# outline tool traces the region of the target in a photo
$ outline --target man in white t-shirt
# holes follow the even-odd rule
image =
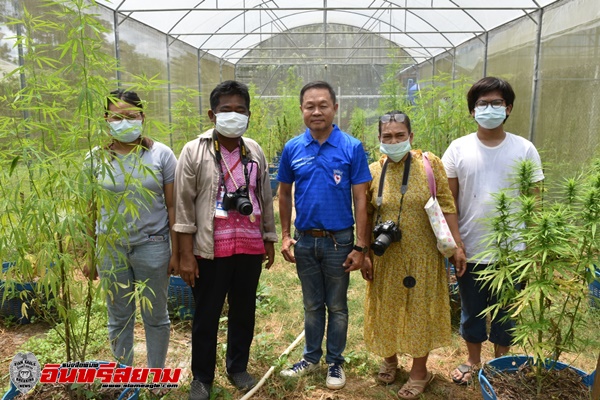
[[[455,266],[461,299],[461,319],[460,334],[466,342],[469,359],[450,373],[453,381],[458,384],[466,384],[472,379],[473,367],[480,365],[482,343],[488,339],[486,328],[486,317],[480,315],[483,310],[495,302],[488,289],[475,279],[473,272],[487,268],[494,260],[475,257],[486,249],[482,241],[490,232],[485,220],[494,214],[493,194],[510,187],[515,169],[522,160],[530,160],[539,166],[534,175],[534,182],[544,180],[539,154],[531,142],[521,137],[504,131],[503,125],[512,110],[515,94],[509,83],[499,78],[486,77],[474,84],[467,94],[469,111],[479,125],[476,132],[452,141],[442,158],[457,207],[459,228],[462,242],[468,262],[465,270],[464,266]],[[511,328],[515,327],[513,321],[501,321],[506,313],[501,312],[492,320],[489,339],[494,344],[495,356],[498,357],[508,352],[512,341]],[[514,195],[519,196],[516,189]]]

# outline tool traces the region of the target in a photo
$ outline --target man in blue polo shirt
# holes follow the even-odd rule
[[[278,176],[280,182],[279,197],[279,208],[282,230],[282,254],[287,261],[295,263],[302,288],[305,314],[305,346],[302,360],[280,373],[285,377],[296,377],[319,369],[325,325],[326,307],[328,312],[326,350],[326,361],[328,365],[326,384],[329,389],[340,389],[345,386],[346,379],[342,366],[344,359],[342,355],[346,345],[348,321],[347,291],[349,283],[349,272],[361,268],[367,248],[365,239],[369,236],[366,208],[366,190],[371,178],[366,157],[361,142],[340,130],[333,122],[338,107],[334,90],[327,82],[317,81],[305,85],[300,92],[300,106],[307,129],[304,133],[292,139],[285,145],[281,158]],[[295,182],[294,198],[296,214],[294,239],[291,235],[292,186]],[[356,244],[354,238],[352,206],[353,200],[356,220]]]

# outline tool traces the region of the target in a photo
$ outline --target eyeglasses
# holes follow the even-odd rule
[[[401,123],[405,121],[407,115],[403,114],[386,114],[380,117],[380,122],[383,123],[387,123],[393,120],[393,121]]]
[[[504,99],[497,99],[490,101],[480,100],[475,103],[475,108],[476,108],[480,110],[485,110],[489,105],[490,107],[490,104],[493,109],[499,109],[499,108],[504,106],[505,102]]]
[[[109,113],[108,116],[109,119],[115,121],[119,121],[124,119],[128,120],[132,120],[136,119],[141,116],[141,112],[137,112],[121,113]]]

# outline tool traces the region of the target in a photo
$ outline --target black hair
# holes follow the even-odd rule
[[[389,116],[396,114],[403,114],[405,117],[404,121],[402,121],[406,126],[408,130],[409,136],[411,132],[412,132],[410,119],[407,114],[402,111],[397,110],[393,110],[383,115],[391,115]],[[378,127],[379,135],[381,135],[382,121],[379,119]]]
[[[302,105],[303,99],[305,92],[311,89],[326,89],[329,91],[331,99],[334,105],[336,104],[336,95],[334,90],[332,86],[328,83],[324,81],[314,81],[309,83],[308,83],[301,89],[300,94],[299,101],[300,99],[300,105]]]
[[[241,96],[244,100],[246,104],[248,110],[250,110],[250,97],[249,93],[248,88],[245,84],[232,80],[227,80],[217,85],[212,91],[210,95],[210,103],[211,109],[214,113],[220,102],[220,97],[228,95],[237,95]]]
[[[123,89],[118,89],[111,92],[110,93],[106,100],[105,115],[108,115],[110,105],[115,103],[117,99],[134,106],[140,109],[140,111],[143,115],[143,105],[142,101],[136,92],[132,91],[127,91]]]
[[[107,117],[109,112],[109,108],[111,104],[115,104],[117,99],[123,102],[134,106],[140,109],[140,113],[144,116],[143,107],[143,103],[141,99],[137,93],[133,91],[127,91],[123,89],[117,89],[112,91],[111,91],[109,95],[106,100],[105,109],[105,117]],[[149,149],[153,147],[154,141],[148,137],[142,136],[141,140],[141,144],[144,149]],[[108,145],[108,149],[112,149],[113,141]]]
[[[480,97],[489,93],[497,91],[501,93],[502,97],[506,104],[506,106],[512,106],[515,99],[515,94],[510,84],[505,80],[495,77],[484,77],[473,85],[468,92],[467,97],[469,112],[472,113],[475,108],[475,104]]]

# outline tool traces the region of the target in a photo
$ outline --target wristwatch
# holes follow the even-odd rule
[[[363,254],[367,254],[369,250],[369,248],[367,246],[363,247],[356,245],[354,245],[353,248],[353,250],[355,250],[359,252],[362,252]]]

